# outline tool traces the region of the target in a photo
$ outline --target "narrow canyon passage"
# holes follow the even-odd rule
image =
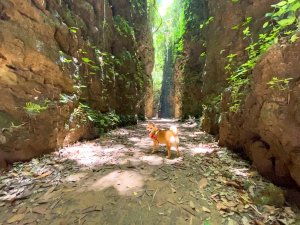
[[[225,148],[220,148],[211,136],[199,130],[194,122],[179,123],[171,120],[154,121],[161,127],[178,126],[180,137],[180,149],[182,156],[177,158],[174,150],[170,160],[166,159],[166,149],[162,146],[157,154],[151,154],[151,141],[146,130],[146,123],[119,129],[110,132],[98,139],[66,147],[55,153],[34,159],[29,162],[15,164],[11,171],[1,177],[0,200],[0,224],[41,224],[45,225],[76,224],[85,224],[152,225],[156,224],[169,225],[199,224],[212,225],[228,224],[232,225],[265,224],[278,224],[274,221],[280,221],[284,224],[299,224],[300,214],[298,209],[284,204],[283,191],[261,177],[249,163]]]
[[[212,225],[300,225],[300,30],[300,0],[65,0],[0,0],[0,224],[43,225],[95,224],[106,225],[175,225],[179,224]],[[159,132],[148,133],[146,129],[148,120],[167,130],[172,125],[178,126],[181,156],[177,158],[173,148],[170,160],[163,145],[157,153],[151,154],[152,138],[158,138]],[[169,143],[177,140],[175,131],[170,131]]]

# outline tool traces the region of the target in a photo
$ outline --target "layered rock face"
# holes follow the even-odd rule
[[[97,135],[96,131],[88,117],[89,112],[106,113],[114,110],[116,114],[123,115],[145,114],[145,107],[147,94],[145,89],[151,90],[151,73],[153,65],[153,55],[152,38],[147,16],[147,2],[137,5],[130,1],[122,0],[66,0],[60,1],[50,0],[44,1],[0,0],[0,128],[0,164],[4,165],[8,162],[28,159],[56,149],[61,146],[78,140],[82,138],[91,138]]]
[[[240,111],[234,114],[229,112],[223,113],[220,128],[220,144],[234,148],[240,148],[244,149],[259,171],[263,174],[269,177],[279,184],[286,185],[292,184],[294,180],[300,187],[300,150],[300,123],[299,116],[300,110],[299,106],[300,86],[299,80],[300,69],[298,65],[300,54],[300,43],[298,40],[296,43],[284,46],[276,45],[271,48],[261,59],[254,68],[251,81],[250,90]],[[292,79],[284,88],[277,86],[271,89],[269,83],[275,76],[281,79]]]
[[[181,114],[182,117],[185,118],[190,115],[198,117],[201,115],[202,109],[202,104],[203,94],[201,88],[203,85],[202,77],[202,73],[205,63],[206,46],[205,33],[200,29],[200,25],[205,23],[208,18],[208,5],[206,0],[199,0],[201,1],[192,0],[185,8],[185,16],[187,20],[186,25],[186,31],[183,37],[184,39],[184,45],[183,56],[178,59],[176,63],[176,72],[175,76],[182,81],[180,86],[180,83],[176,86],[177,92],[181,92],[181,103],[180,112],[177,108],[177,114]]]
[[[265,21],[265,14],[274,10],[271,6],[279,1],[267,0],[238,1],[240,2],[207,0],[209,14],[207,18],[213,17],[213,21],[207,26],[203,26],[202,31],[204,36],[198,35],[199,39],[205,40],[205,48],[200,50],[200,54],[205,51],[206,55],[202,63],[198,61],[202,70],[192,77],[199,79],[201,84],[197,88],[199,96],[190,96],[190,101],[196,108],[203,104],[202,117],[202,129],[218,136],[220,145],[229,147],[233,149],[246,152],[249,157],[260,172],[279,184],[286,185],[300,185],[300,176],[299,172],[300,166],[300,129],[299,116],[300,76],[299,65],[300,51],[299,47],[300,43],[299,39],[292,43],[288,38],[280,40],[268,49],[259,59],[248,78],[250,83],[244,86],[241,92],[243,97],[238,109],[234,112],[229,108],[233,105],[232,90],[228,84],[229,75],[225,68],[228,63],[228,55],[235,55],[235,62],[239,65],[247,60],[247,53],[244,49],[251,43],[245,36],[245,29],[248,25],[254,42],[258,39]],[[182,106],[182,115],[196,115],[199,113]],[[191,75],[182,69],[181,72],[184,79],[188,79]],[[184,91],[188,92],[192,90],[183,86]],[[191,46],[188,39],[185,49]],[[199,44],[195,49],[201,49]],[[242,28],[244,23],[248,24]]]
[[[173,52],[171,46],[167,51],[165,59],[164,67],[163,72],[163,79],[161,91],[160,102],[160,108],[158,112],[158,116],[161,118],[173,118],[174,116],[174,78],[173,73],[174,75],[173,68],[174,67],[173,60]]]

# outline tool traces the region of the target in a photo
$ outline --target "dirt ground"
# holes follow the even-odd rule
[[[58,152],[38,158],[26,163],[17,163],[10,172],[0,176],[0,224],[18,224],[67,225],[71,224],[124,225],[198,225],[202,224],[206,225],[289,224],[300,224],[298,209],[284,201],[284,191],[262,178],[249,163],[225,148],[220,148],[211,136],[200,131],[195,122],[179,123],[172,120],[153,121],[163,128],[176,124],[179,128],[181,157],[177,158],[174,150],[170,160],[166,159],[167,153],[162,145],[158,153],[151,154],[151,141],[145,128],[146,123],[115,130],[96,140],[77,144],[62,149]]]

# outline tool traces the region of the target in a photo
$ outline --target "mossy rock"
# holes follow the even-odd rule
[[[137,124],[137,117],[134,115],[121,115],[119,116],[120,118],[119,126],[124,127],[122,126],[135,125]]]
[[[284,191],[280,188],[272,184],[268,184],[262,189],[257,191],[253,197],[252,200],[253,200],[255,204],[262,205],[270,205],[278,207],[282,207],[285,203]]]
[[[0,127],[1,129],[10,127],[13,122],[16,126],[17,124],[17,122],[8,114],[6,112],[0,111]]]

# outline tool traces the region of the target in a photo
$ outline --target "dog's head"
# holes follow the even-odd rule
[[[146,129],[150,132],[157,131],[158,129],[158,127],[153,123],[148,123],[146,127]]]

